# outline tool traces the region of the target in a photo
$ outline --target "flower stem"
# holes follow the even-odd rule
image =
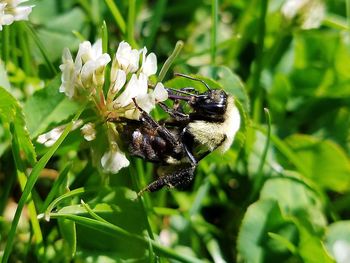
[[[267,124],[267,128],[266,141],[263,152],[262,156],[261,156],[259,165],[258,169],[253,186],[253,189],[249,199],[250,202],[253,202],[259,193],[264,182],[264,177],[263,170],[267,155],[270,143],[271,131],[271,120],[270,115],[268,109],[264,109],[265,112]]]
[[[211,39],[211,63],[214,64],[215,64],[216,58],[216,51],[217,37],[217,33],[218,15],[218,0],[212,0],[212,20]]]
[[[177,41],[174,51],[172,53],[165,62],[159,74],[158,81],[161,82],[164,78],[171,65],[176,58],[180,52],[184,45],[183,41]]]
[[[120,30],[124,35],[126,31],[126,26],[125,21],[120,12],[117,6],[113,0],[105,0],[105,2],[109,9],[112,14],[113,17]]]
[[[10,51],[9,46],[10,38],[10,34],[8,26],[4,26],[3,28],[2,37],[2,58],[4,62],[5,65],[9,58],[9,53]]]
[[[261,1],[259,24],[258,22],[259,27],[257,43],[256,52],[256,58],[257,56],[255,68],[252,78],[253,104],[253,119],[256,123],[260,122],[263,97],[262,87],[260,81],[261,74],[263,67],[263,51],[264,47],[265,29],[265,21],[267,10],[268,0]]]
[[[133,0],[129,0],[128,18],[127,29],[127,39],[131,46],[135,48],[137,47],[136,40],[135,42],[134,36],[135,18],[136,7],[135,2],[137,1]]]

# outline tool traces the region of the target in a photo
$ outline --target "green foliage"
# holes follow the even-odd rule
[[[350,62],[349,21],[350,0],[309,0],[323,3],[327,11],[319,26],[311,29],[302,28],[303,19],[313,10],[297,11],[298,15],[290,20],[281,13],[282,0],[244,1],[165,1],[115,1],[81,0],[73,1],[44,0],[28,2],[35,5],[28,21],[16,22],[0,30],[0,259],[4,262],[239,262],[255,263],[276,262],[348,262],[350,258],[350,97]],[[200,161],[193,186],[188,191],[164,190],[139,197],[136,193],[156,177],[156,165],[128,156],[131,165],[112,176],[101,171],[101,157],[108,149],[105,119],[98,118],[88,101],[74,102],[59,91],[61,80],[60,66],[63,48],[68,47],[75,54],[82,40],[94,41],[103,38],[103,49],[113,57],[121,40],[127,41],[135,48],[145,47],[157,55],[158,71],[151,84],[161,80],[166,87],[176,88],[193,87],[203,93],[206,89],[202,83],[185,78],[172,76],[174,72],[183,73],[205,81],[211,88],[224,90],[235,97],[241,116],[240,129],[231,148],[223,156],[215,151]],[[79,126],[73,132],[72,118],[95,123],[98,138],[90,142],[83,139]],[[49,149],[37,142],[37,137],[59,126],[63,132]],[[158,106],[151,114],[157,121],[170,117]],[[106,82],[109,82],[110,63],[106,70]]]
[[[28,129],[31,136],[33,138],[37,137],[40,134],[48,130],[49,127],[54,127],[63,122],[68,120],[78,109],[78,105],[70,100],[65,96],[61,93],[58,92],[58,88],[60,85],[60,78],[58,75],[56,78],[49,82],[47,86],[43,89],[39,90],[32,95],[26,102],[24,106],[24,111],[26,115],[27,119]]]
[[[9,127],[10,123],[14,125],[14,132],[13,136],[17,138],[19,145],[26,155],[27,161],[33,165],[36,161],[36,155],[34,147],[29,137],[28,131],[26,127],[26,123],[24,117],[22,109],[17,100],[8,92],[4,88],[0,87],[0,114],[2,123]]]

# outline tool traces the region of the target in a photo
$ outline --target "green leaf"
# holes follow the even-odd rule
[[[326,249],[325,245],[318,235],[315,234],[309,226],[297,219],[292,221],[294,221],[299,230],[300,238],[298,249],[300,256],[303,260],[303,262],[312,263],[320,263],[318,262],[327,263],[335,263],[331,256]]]
[[[292,215],[311,223],[315,229],[322,231],[325,227],[327,223],[323,211],[323,206],[319,196],[306,184],[294,177],[288,177],[282,178],[274,177],[266,181],[260,193],[260,199],[275,200],[279,205],[284,215]]]
[[[243,83],[239,76],[233,72],[227,67],[223,66],[212,66],[208,67],[205,67],[200,70],[204,71],[206,76],[210,77],[218,82],[222,86],[224,90],[238,99],[243,106],[244,110],[248,113],[250,110],[250,100],[248,96],[247,92]]]
[[[76,225],[74,221],[59,218],[58,221],[60,231],[63,237],[65,242],[64,243],[65,247],[68,252],[70,259],[71,259],[75,256],[77,243],[76,229]]]
[[[282,244],[286,247],[287,247],[290,252],[294,254],[297,250],[296,246],[287,239],[284,237],[280,235],[270,232],[268,234],[271,238],[276,240],[277,241],[281,244]]]
[[[293,223],[283,218],[279,207],[277,201],[273,200],[261,200],[249,206],[247,211],[243,219],[239,233],[237,242],[238,258],[238,262],[252,262],[256,263],[265,262],[282,262],[289,256],[287,247],[285,246],[285,242],[282,243],[275,239],[271,239],[269,233],[272,232],[285,238],[292,244],[296,243],[296,229]]]
[[[54,124],[58,124],[65,120],[66,120],[76,112],[78,108],[78,104],[70,100],[63,94],[58,92],[61,81],[59,76],[58,76],[50,82],[47,87],[34,93],[33,96],[28,99],[24,106],[24,111],[27,117],[28,129],[32,138],[33,138],[46,131],[48,127],[52,126]]]
[[[76,50],[79,45],[80,40],[75,37],[72,32],[75,31],[85,35],[88,29],[84,12],[79,7],[72,8],[67,12],[60,14],[55,3],[51,1],[45,1],[32,10],[34,11],[31,15],[31,20],[35,21],[36,24],[43,25],[35,31],[42,44],[51,62],[60,58],[62,54],[62,50],[66,47],[72,50]],[[38,50],[34,50],[37,51],[34,53],[39,61],[44,62]]]
[[[18,101],[8,92],[4,89],[0,87],[0,117],[5,124],[14,123],[14,132],[15,130],[14,136],[16,136],[18,140],[18,143],[25,154],[27,158],[31,165],[34,165],[36,161],[36,155],[34,147],[29,137],[28,131],[26,127],[25,117],[24,117],[22,109]]]
[[[329,140],[320,140],[314,137],[306,135],[292,135],[286,139],[286,143],[291,147],[302,162],[306,172],[303,175],[309,178],[322,188],[328,189],[339,192],[343,192],[348,190],[350,186],[350,161],[346,154],[339,145]]]

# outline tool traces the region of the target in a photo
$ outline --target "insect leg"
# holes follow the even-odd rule
[[[141,115],[140,120],[148,125],[152,128],[156,130],[158,134],[168,142],[175,148],[179,148],[179,144],[173,134],[165,127],[161,125],[156,121],[146,112],[143,109],[139,107],[135,99],[133,99],[134,103],[137,108],[141,113]]]
[[[177,121],[189,121],[189,115],[177,110],[169,108],[167,105],[161,102],[159,102],[158,105],[167,113],[173,118]]]
[[[166,175],[160,177],[156,180],[151,183],[146,187],[139,192],[138,195],[142,195],[146,191],[150,192],[154,192],[159,190],[165,186],[172,188],[184,189],[185,188],[193,181],[194,177],[194,173],[196,166],[192,165],[182,167]]]

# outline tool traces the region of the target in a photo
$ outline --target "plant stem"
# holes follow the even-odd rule
[[[108,53],[108,30],[107,25],[105,21],[106,20],[104,20],[101,27],[102,44],[102,47],[103,53]]]
[[[161,21],[165,12],[167,4],[167,0],[159,0],[155,2],[155,6],[153,9],[153,11],[154,9],[152,18],[150,21],[150,33],[147,38],[145,42],[146,46],[149,48],[151,48],[154,44],[154,40],[156,36],[158,30],[160,26]]]
[[[269,112],[265,107],[265,112],[267,124],[268,129],[267,127],[266,142],[264,148],[263,153],[261,157],[257,173],[255,178],[252,192],[249,199],[249,203],[254,201],[260,191],[264,181],[264,178],[263,169],[266,159],[270,143],[271,129],[271,120]]]
[[[148,246],[150,242],[154,250],[161,256],[177,260],[181,262],[190,263],[204,263],[201,260],[184,255],[176,252],[169,248],[160,245],[152,240],[147,240],[140,236],[131,233],[119,227],[108,222],[104,222],[97,220],[85,217],[75,215],[71,214],[55,213],[50,213],[50,218],[62,218],[66,219],[71,220],[77,223],[104,233],[110,235],[115,236],[116,234],[125,238],[132,239],[136,242],[138,242],[143,245]]]
[[[35,30],[30,26],[26,24],[24,25],[26,25],[27,33],[31,35],[31,36],[41,53],[45,61],[49,71],[52,76],[54,76],[58,73],[57,72],[56,68],[51,61],[48,56],[48,54],[44,46],[39,38],[36,34]]]
[[[218,15],[218,0],[212,0],[212,11],[211,16],[212,14],[211,21],[212,19],[211,37],[211,63],[214,64],[215,64],[216,58],[216,53],[217,37],[217,33]]]
[[[134,36],[134,32],[136,12],[136,4],[135,6],[136,0],[129,0],[128,18],[127,25],[127,30],[126,35],[127,33],[127,39],[129,43],[132,47],[136,48],[137,46]]]
[[[28,37],[26,33],[25,35],[25,31],[23,23],[19,23],[18,28],[20,38],[19,36],[18,40],[19,39],[20,48],[22,53],[23,63],[22,63],[24,71],[25,71],[26,75],[31,75],[33,72],[33,68],[31,64],[30,46],[28,42]]]
[[[256,124],[260,122],[263,97],[262,87],[260,81],[261,74],[263,67],[263,51],[264,47],[265,29],[265,21],[267,10],[268,0],[261,0],[260,15],[258,23],[259,27],[257,42],[256,51],[256,61],[252,78],[252,84],[251,89],[253,93],[252,97],[253,105],[253,120]]]
[[[10,38],[10,34],[8,26],[4,26],[3,28],[2,37],[2,58],[4,62],[5,66],[9,58],[9,53],[10,51],[9,46]]]
[[[183,47],[184,43],[181,41],[177,41],[175,48],[172,53],[165,62],[162,68],[161,69],[159,74],[158,81],[161,82],[164,78],[167,72],[174,61],[180,52]]]
[[[148,198],[148,202],[145,202],[144,198],[141,196],[137,198],[143,211],[145,217],[145,221],[148,235],[153,241],[154,239],[153,231],[149,222],[148,215],[147,211],[150,210],[150,206],[148,205],[150,201]],[[132,173],[132,178],[134,186],[137,190],[138,192],[140,188],[139,178],[141,178],[143,182],[145,177],[144,170],[142,160],[136,160],[136,173]]]
[[[350,0],[346,0],[346,8],[347,24],[348,28],[347,28],[349,35],[350,33]]]
[[[113,17],[116,23],[123,34],[125,34],[126,30],[126,26],[125,21],[120,12],[117,6],[113,0],[105,0],[105,2],[109,9],[112,14]]]

